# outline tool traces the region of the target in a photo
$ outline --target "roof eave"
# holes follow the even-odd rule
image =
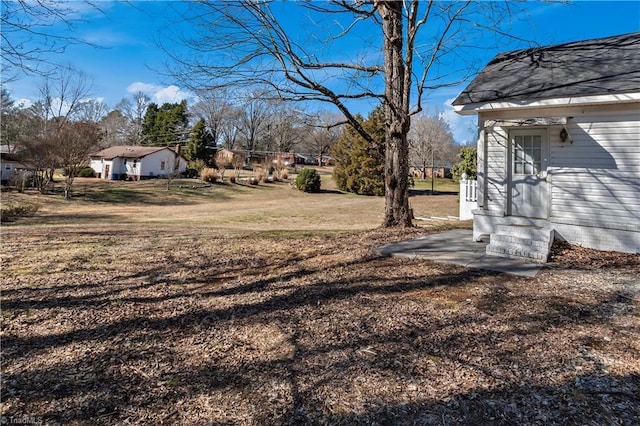
[[[575,96],[556,98],[529,100],[495,100],[491,101],[467,104],[454,105],[454,111],[461,115],[472,115],[486,111],[497,111],[518,109],[544,107],[558,107],[614,104],[640,102],[640,92],[627,92],[625,93],[599,95],[581,96]]]

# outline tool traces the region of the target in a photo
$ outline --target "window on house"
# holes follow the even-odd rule
[[[133,162],[133,166],[136,167],[137,163],[137,159],[134,159]]]
[[[165,170],[165,161],[161,161],[160,166],[160,170]]]
[[[514,139],[514,151],[515,156],[514,161],[515,174],[534,175],[538,173],[541,169],[541,161],[542,141],[540,135],[517,135]]]
[[[127,163],[127,159],[124,159],[124,164],[126,167]]]

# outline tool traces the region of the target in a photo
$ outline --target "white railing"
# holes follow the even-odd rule
[[[466,180],[462,179],[464,180],[460,180],[459,207],[459,220],[469,220],[473,218],[472,210],[477,208],[477,180]]]

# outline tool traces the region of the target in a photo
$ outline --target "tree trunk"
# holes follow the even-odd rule
[[[410,121],[408,113],[408,87],[405,87],[405,65],[403,57],[403,19],[402,12],[403,2],[395,1],[379,1],[377,5],[378,11],[383,21],[384,45],[385,95],[385,216],[383,227],[412,227],[412,220],[408,200],[408,147],[407,136],[410,126]]]

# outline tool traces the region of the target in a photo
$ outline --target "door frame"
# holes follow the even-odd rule
[[[507,133],[508,142],[507,140],[506,171],[506,180],[505,185],[506,199],[505,214],[508,216],[513,216],[513,207],[514,173],[514,146],[513,141],[515,136],[520,135],[541,135],[541,169],[537,175],[546,182],[545,207],[542,217],[536,217],[536,219],[548,219],[550,215],[550,195],[551,189],[547,177],[551,149],[550,148],[549,127],[531,127],[526,127],[510,128]],[[517,216],[520,217],[529,217],[527,216]]]

